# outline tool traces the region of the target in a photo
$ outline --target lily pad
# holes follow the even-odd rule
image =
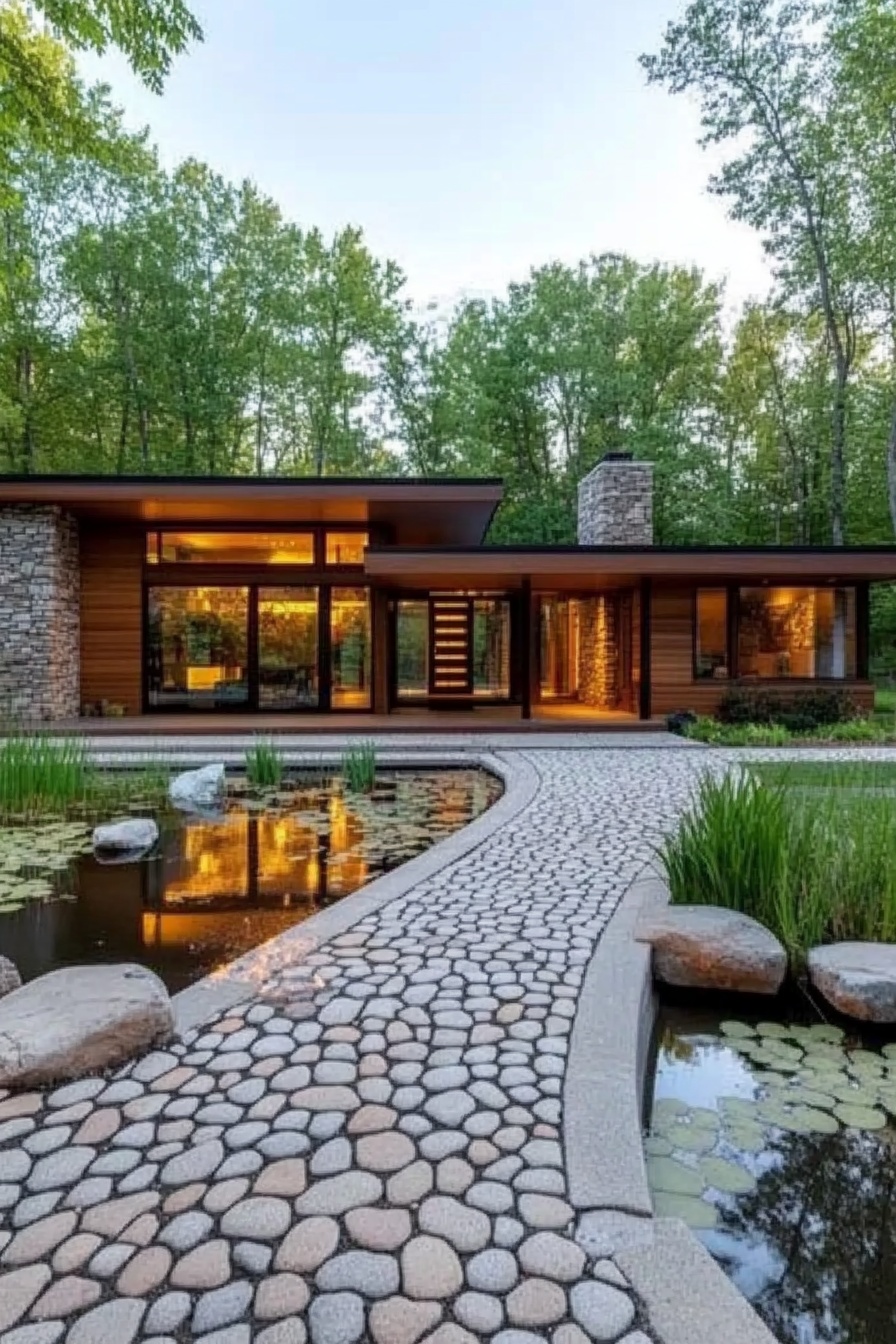
[[[765,1132],[759,1124],[748,1124],[744,1122],[738,1122],[727,1130],[724,1136],[731,1145],[742,1152],[755,1155],[763,1151],[767,1145],[767,1140]]]
[[[675,1149],[684,1152],[699,1154],[709,1153],[715,1146],[718,1138],[717,1132],[701,1126],[682,1125],[673,1126],[667,1134]]]
[[[843,1104],[837,1107],[834,1114],[846,1127],[862,1130],[878,1130],[886,1127],[887,1119],[885,1112],[877,1108],[860,1105]]]
[[[688,1110],[687,1104],[677,1098],[660,1098],[654,1102],[652,1118],[654,1125],[666,1123],[670,1120],[674,1121],[678,1117],[685,1115]]]
[[[644,1140],[643,1146],[646,1154],[656,1157],[667,1157],[671,1155],[673,1151],[672,1145],[670,1141],[662,1135],[654,1134],[650,1134]]]
[[[675,1158],[665,1157],[657,1157],[649,1160],[647,1166],[651,1189],[667,1193],[698,1196],[703,1193],[705,1182],[699,1170]]]
[[[748,1194],[755,1188],[756,1180],[752,1174],[736,1163],[717,1156],[708,1156],[699,1161],[699,1170],[707,1185],[724,1193],[737,1194]]]
[[[657,1216],[679,1218],[693,1230],[710,1230],[716,1227],[718,1220],[718,1212],[714,1205],[696,1197],[658,1191],[654,1198],[654,1209]]]
[[[756,1033],[756,1029],[748,1024],[733,1020],[723,1021],[720,1025],[720,1030],[723,1035],[730,1038],[746,1038],[755,1037]]]

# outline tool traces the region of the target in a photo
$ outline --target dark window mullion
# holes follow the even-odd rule
[[[318,711],[324,713],[330,712],[332,693],[331,617],[331,589],[329,585],[322,585],[319,589],[319,602],[318,606],[319,626],[318,653]]]
[[[260,707],[259,701],[260,669],[259,663],[260,657],[258,609],[259,589],[258,585],[249,586],[247,647],[248,651],[248,704],[250,708],[257,711]]]

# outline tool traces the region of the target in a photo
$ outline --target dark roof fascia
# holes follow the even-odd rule
[[[350,477],[244,476],[212,477],[192,475],[124,475],[67,473],[40,474],[28,473],[1,473],[0,478],[0,497],[4,484],[67,485],[104,485],[218,487],[252,488],[257,487],[335,486],[356,489],[366,486],[418,486],[436,487],[481,486],[503,488],[503,479],[499,477],[453,477],[389,476]]]
[[[647,545],[628,547],[619,546],[535,545],[428,546],[424,547],[375,544],[367,549],[372,553],[419,555],[453,555],[462,556],[482,554],[519,555],[619,556],[682,555],[696,557],[732,557],[752,555],[784,556],[795,555],[818,556],[862,556],[882,554],[896,556],[896,544],[849,546],[728,546],[706,547]]]

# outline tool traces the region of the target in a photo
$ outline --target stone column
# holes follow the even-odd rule
[[[606,455],[580,483],[578,490],[578,545],[632,547],[653,545],[653,468],[651,463],[634,461],[629,453],[612,453]]]
[[[78,716],[80,707],[80,583],[77,520],[57,507],[30,505],[0,506],[0,718],[16,722],[49,721]]]
[[[598,595],[592,598],[581,599],[579,605],[579,702],[597,708],[614,708],[618,697],[617,676],[617,660],[614,599],[607,595]]]

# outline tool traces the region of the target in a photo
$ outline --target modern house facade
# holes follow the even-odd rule
[[[485,535],[503,493],[499,480],[33,477],[0,479],[0,714],[19,721],[64,722],[86,715],[295,715],[400,715],[414,710],[499,711],[509,719],[584,723],[661,717],[679,709],[711,714],[731,686],[836,686],[868,706],[874,697],[868,669],[869,585],[896,578],[896,548],[668,548],[653,545],[653,469],[622,454],[609,454],[580,485],[576,547],[485,546]]]

